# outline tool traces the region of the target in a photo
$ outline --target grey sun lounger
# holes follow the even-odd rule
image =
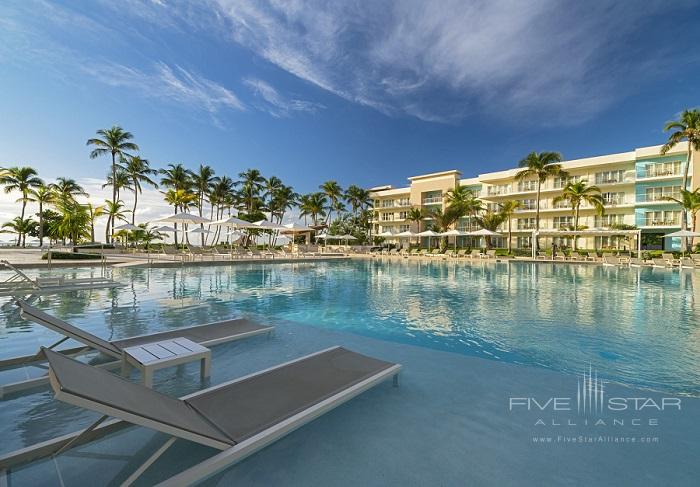
[[[390,378],[398,385],[400,365],[373,358],[339,347],[334,347],[177,399],[147,388],[100,369],[82,363],[50,350],[43,350],[49,365],[50,382],[57,400],[101,413],[102,417],[80,435],[56,443],[52,452],[41,449],[44,455],[55,454],[95,437],[95,429],[110,416],[128,423],[146,427],[172,436],[155,453],[123,481],[122,485],[130,485],[178,439],[188,440],[217,449],[221,452],[159,484],[171,486],[189,485],[202,480],[237,462],[363,392]]]
[[[17,294],[24,294],[28,293],[37,294],[46,294],[63,292],[67,291],[84,290],[103,288],[112,288],[124,286],[122,284],[110,279],[102,277],[78,278],[66,278],[62,276],[54,277],[46,277],[33,279],[28,276],[21,270],[6,260],[0,260],[0,265],[14,274],[0,283],[0,296],[11,296]]]
[[[98,351],[114,359],[121,360],[125,348],[181,337],[186,338],[194,342],[207,347],[263,334],[268,334],[275,330],[273,326],[263,325],[247,319],[235,319],[187,327],[112,341],[107,341],[18,299],[16,302],[20,309],[20,316],[43,326],[62,335],[63,338],[49,347],[50,350],[66,340],[72,339],[82,344],[82,347],[61,351],[61,353],[71,355],[84,353],[90,350]],[[46,383],[47,377],[45,376],[12,384],[0,385],[0,397],[6,394]],[[42,360],[40,352],[38,354],[7,359],[0,361],[0,367],[13,367],[30,364]]]

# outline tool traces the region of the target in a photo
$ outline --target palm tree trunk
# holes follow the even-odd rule
[[[178,244],[177,227],[177,223],[175,222],[173,227],[175,231],[174,232],[174,240],[175,248],[177,251]],[[174,214],[176,215],[178,211],[178,209],[177,205],[174,205]]]
[[[537,233],[535,237],[535,241],[533,243],[535,250],[539,249],[538,240],[539,240],[540,218],[540,203],[541,183],[538,177],[537,187],[536,204],[536,229]]]
[[[579,211],[580,207],[578,204],[575,208],[574,215],[574,231],[577,231],[578,229],[579,215]],[[573,250],[576,251],[577,249],[577,236],[578,235],[574,234],[573,241]]]
[[[511,219],[509,215],[508,218],[508,253],[510,254],[512,250],[512,240]]]
[[[134,204],[132,212],[132,225],[135,225],[135,216],[137,207],[138,195],[137,182],[138,181],[134,180]]]
[[[689,140],[688,145],[688,151],[687,162],[684,169],[683,183],[683,189],[686,190],[688,189],[688,176],[689,168],[692,162],[693,148],[691,143]],[[681,215],[681,230],[687,230],[687,212],[682,210]],[[688,249],[688,238],[682,238],[681,241],[682,244],[681,249],[684,252]]]
[[[43,236],[44,238],[43,232],[44,228],[43,227],[43,204],[40,200],[39,203],[39,239],[40,247],[43,246]]]
[[[116,204],[117,198],[116,175],[116,161],[115,157],[117,155],[112,150],[112,181],[113,191],[112,193],[113,197],[112,201]],[[114,232],[114,219],[110,218],[108,221],[108,225],[111,225],[111,234],[115,233]],[[108,242],[109,244],[109,239]]]

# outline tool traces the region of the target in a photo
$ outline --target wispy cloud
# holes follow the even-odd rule
[[[222,85],[177,65],[172,67],[162,62],[154,62],[153,69],[148,72],[120,64],[105,62],[99,63],[80,64],[81,70],[103,83],[112,86],[133,88],[145,96],[154,97],[185,104],[207,112],[213,115],[224,109],[245,110],[245,106],[233,92]]]
[[[294,112],[301,112],[314,113],[321,109],[325,108],[322,104],[305,100],[287,97],[283,95],[275,88],[266,81],[255,78],[247,78],[242,81],[258,98],[262,102],[256,105],[258,108],[268,113],[272,116],[278,118],[290,116]]]
[[[621,94],[623,81],[639,73],[632,60],[620,57],[627,36],[663,5],[657,1],[640,3],[637,9],[615,1],[578,4],[553,0],[475,2],[459,0],[446,0],[439,3],[410,0],[390,2],[360,2],[213,0],[230,28],[230,38],[283,69],[305,80],[351,101],[369,106],[388,114],[408,114],[429,121],[456,121],[475,111],[501,111],[551,122],[578,122],[599,113]]]

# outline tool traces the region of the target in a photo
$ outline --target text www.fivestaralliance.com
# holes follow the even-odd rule
[[[602,435],[594,436],[563,436],[535,436],[531,437],[531,442],[535,444],[659,444],[661,439],[657,436],[606,436]]]

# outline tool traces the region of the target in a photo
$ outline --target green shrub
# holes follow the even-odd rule
[[[95,242],[96,243],[91,243],[81,244],[74,247],[74,248],[79,250],[104,249],[115,249],[114,245]]]

